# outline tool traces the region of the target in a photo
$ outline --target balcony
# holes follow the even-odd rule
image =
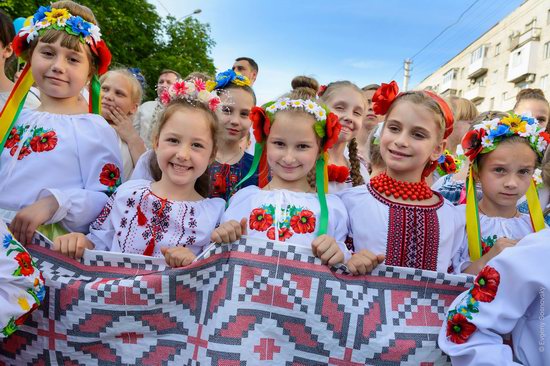
[[[444,94],[449,94],[449,91],[452,91],[457,89],[457,86],[458,84],[456,79],[449,79],[451,80],[446,80],[444,81],[440,84],[439,93]]]
[[[482,57],[471,63],[468,67],[468,78],[472,78],[470,79],[476,78],[486,73],[488,69],[488,62],[486,58],[487,57]]]
[[[520,47],[521,47],[529,42],[535,42],[540,41],[541,32],[541,28],[533,27],[523,33],[519,34],[519,32],[513,35],[510,40],[510,51],[512,51]]]
[[[536,56],[538,51],[539,41],[530,41],[516,49],[510,54],[507,81],[510,82],[517,83],[523,80],[532,74],[536,74],[537,68],[537,60]]]
[[[464,98],[468,99],[474,103],[479,101],[485,98],[485,86],[474,85],[473,87],[468,90],[464,93]]]

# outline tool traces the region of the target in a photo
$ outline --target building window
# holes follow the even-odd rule
[[[494,108],[495,99],[493,96],[490,100],[489,106],[489,110],[493,110]]]
[[[550,58],[550,41],[544,44],[543,51],[543,58],[546,59]]]
[[[498,77],[497,79],[498,74],[498,70],[494,70],[492,74],[491,81],[493,82],[490,84],[494,85],[497,84]]]
[[[512,66],[515,67],[521,64],[521,57],[522,51],[517,51],[519,52],[515,52],[512,57]]]
[[[508,94],[507,92],[503,92],[502,95],[502,100],[505,101],[507,100],[507,94]]]
[[[448,83],[455,79],[456,79],[456,71],[455,69],[451,69],[443,75],[443,83]]]
[[[549,25],[550,25],[550,8],[547,12],[547,17],[546,24]]]
[[[540,89],[545,90],[547,90],[546,89],[548,85],[548,74],[540,77],[539,84]]]
[[[483,45],[479,47],[471,53],[471,58],[470,63],[472,64],[478,60],[482,59],[484,57],[485,53],[485,45]]]
[[[500,54],[501,50],[501,44],[500,42],[496,44],[495,47],[495,56],[498,56]]]

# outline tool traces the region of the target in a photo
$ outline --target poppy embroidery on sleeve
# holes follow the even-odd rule
[[[112,194],[121,183],[121,177],[119,168],[115,164],[109,163],[103,166],[99,179],[100,183],[108,187],[108,192]]]
[[[486,266],[477,276],[472,287],[456,308],[450,311],[447,317],[447,329],[446,334],[449,340],[455,343],[460,344],[465,343],[471,335],[477,328],[474,324],[470,322],[475,314],[479,312],[479,302],[492,302],[496,296],[500,282],[500,275],[498,271],[490,266]]]
[[[21,139],[25,132],[30,129],[30,125],[22,126],[13,127],[7,138],[4,148],[9,150],[11,156],[15,156],[17,153],[17,159],[21,160],[32,153],[41,153],[54,150],[57,145],[58,139],[56,132],[50,129],[45,129],[41,127],[33,127],[29,136],[23,141]]]

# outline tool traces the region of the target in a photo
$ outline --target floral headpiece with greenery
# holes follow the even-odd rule
[[[491,119],[475,125],[464,137],[462,141],[462,146],[466,155],[472,163],[470,169],[466,187],[467,194],[466,203],[466,227],[468,238],[469,253],[472,261],[479,259],[483,253],[483,245],[480,228],[477,201],[476,187],[473,173],[477,166],[477,158],[482,154],[490,153],[505,139],[515,136],[523,137],[540,159],[543,155],[550,142],[550,135],[542,129],[534,118],[527,116],[510,113],[504,117]],[[538,196],[536,186],[537,177],[535,173],[526,194],[526,198],[534,231],[544,230],[545,226],[542,210]]]
[[[13,41],[14,51],[18,57],[28,48],[30,44],[36,37],[40,36],[46,31],[52,29],[63,31],[69,34],[79,38],[81,42],[90,46],[93,54],[97,56],[98,60],[98,74],[101,75],[107,71],[111,60],[111,55],[109,50],[105,43],[101,38],[101,32],[98,26],[85,20],[81,17],[72,15],[67,9],[61,8],[53,8],[50,6],[41,6],[30,20],[30,24],[21,28]]]
[[[466,156],[473,162],[480,154],[484,154],[494,150],[502,140],[513,136],[517,136],[525,138],[533,150],[541,159],[550,141],[550,135],[542,129],[536,120],[532,117],[511,113],[502,118],[497,118],[477,124],[463,137],[462,144]]]
[[[206,88],[210,91],[224,88],[225,87],[230,84],[233,84],[237,86],[251,86],[250,80],[245,76],[232,70],[233,69],[229,69],[225,71],[218,74],[217,75],[214,81],[206,81]]]
[[[196,78],[188,81],[178,81],[173,84],[167,89],[163,91],[160,97],[161,104],[167,105],[174,100],[184,99],[192,103],[201,103],[207,106],[212,111],[216,111],[221,102],[220,98],[214,93],[207,90],[205,82],[201,79]]]

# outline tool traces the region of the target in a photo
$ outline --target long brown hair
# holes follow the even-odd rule
[[[216,156],[217,146],[216,144],[218,131],[218,119],[215,113],[209,109],[206,105],[200,102],[191,102],[185,99],[176,99],[169,103],[161,115],[155,127],[153,135],[153,146],[157,146],[158,144],[160,134],[167,120],[171,118],[177,111],[188,109],[197,109],[203,112],[209,125],[209,129],[211,133],[211,137],[213,142],[213,150],[210,158],[212,159]],[[196,181],[194,187],[197,193],[206,198],[210,192],[209,167]],[[151,174],[155,181],[159,181],[162,177],[162,171],[158,163],[156,152],[153,149],[149,163]]]

